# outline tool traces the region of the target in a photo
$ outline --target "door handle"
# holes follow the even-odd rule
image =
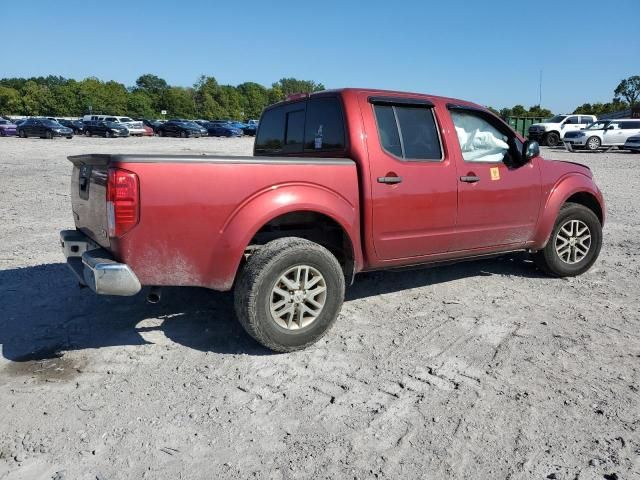
[[[384,177],[378,177],[377,180],[378,183],[391,184],[397,184],[402,182],[402,177],[398,176],[386,176]]]
[[[478,176],[461,176],[460,179],[460,181],[468,183],[475,183],[480,181],[480,177]]]

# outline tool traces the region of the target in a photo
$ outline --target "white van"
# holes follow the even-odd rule
[[[567,148],[584,148],[593,151],[603,147],[610,147],[615,146],[622,147],[628,138],[635,136],[640,134],[640,119],[614,119],[610,120],[599,120],[579,131],[567,132],[562,140]]]
[[[133,136],[141,136],[145,134],[144,124],[140,121],[135,121],[129,117],[123,116],[97,115],[86,115],[83,117],[83,121],[107,121],[122,124],[129,130],[129,134]]]

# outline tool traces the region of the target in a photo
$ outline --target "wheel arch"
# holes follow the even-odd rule
[[[533,242],[533,249],[540,249],[545,247],[550,237],[558,215],[562,206],[568,203],[575,203],[583,205],[593,211],[603,226],[605,221],[605,212],[604,201],[601,193],[592,181],[584,175],[578,174],[572,174],[565,177],[558,182],[551,191],[544,208]]]
[[[270,188],[252,197],[239,205],[223,225],[215,245],[209,271],[216,272],[211,288],[227,290],[232,287],[242,262],[253,247],[257,248],[268,241],[287,236],[298,236],[312,240],[326,247],[336,255],[344,268],[346,281],[350,283],[355,273],[362,269],[363,259],[360,241],[360,226],[358,205],[351,202],[340,194],[322,186],[310,184],[291,184]]]

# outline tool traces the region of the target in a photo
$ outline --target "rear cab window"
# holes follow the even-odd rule
[[[304,100],[277,105],[266,110],[260,119],[254,150],[255,156],[282,155],[303,155],[324,152],[330,153],[335,156],[342,156],[346,150],[346,140],[344,116],[341,99],[337,96],[312,96]]]
[[[433,105],[425,103],[397,100],[382,98],[378,99],[374,98],[369,100],[373,105],[380,143],[385,151],[403,161],[441,161],[443,157],[440,139],[433,111]]]

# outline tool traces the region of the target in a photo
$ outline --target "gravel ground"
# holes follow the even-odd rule
[[[640,155],[618,152],[591,154],[544,149],[544,156],[589,164],[607,200],[608,216],[601,258],[587,274],[575,279],[551,279],[538,273],[524,255],[423,270],[359,275],[333,330],[317,345],[305,351],[280,355],[270,354],[246,336],[234,318],[231,295],[198,289],[165,289],[162,304],[147,305],[142,298],[100,298],[76,287],[58,248],[58,230],[72,227],[68,189],[70,167],[66,155],[93,152],[233,153],[250,155],[253,139],[81,139],[69,140],[0,138],[0,210],[2,242],[0,252],[0,477],[9,479],[236,478],[315,478],[640,479],[640,174]]]

